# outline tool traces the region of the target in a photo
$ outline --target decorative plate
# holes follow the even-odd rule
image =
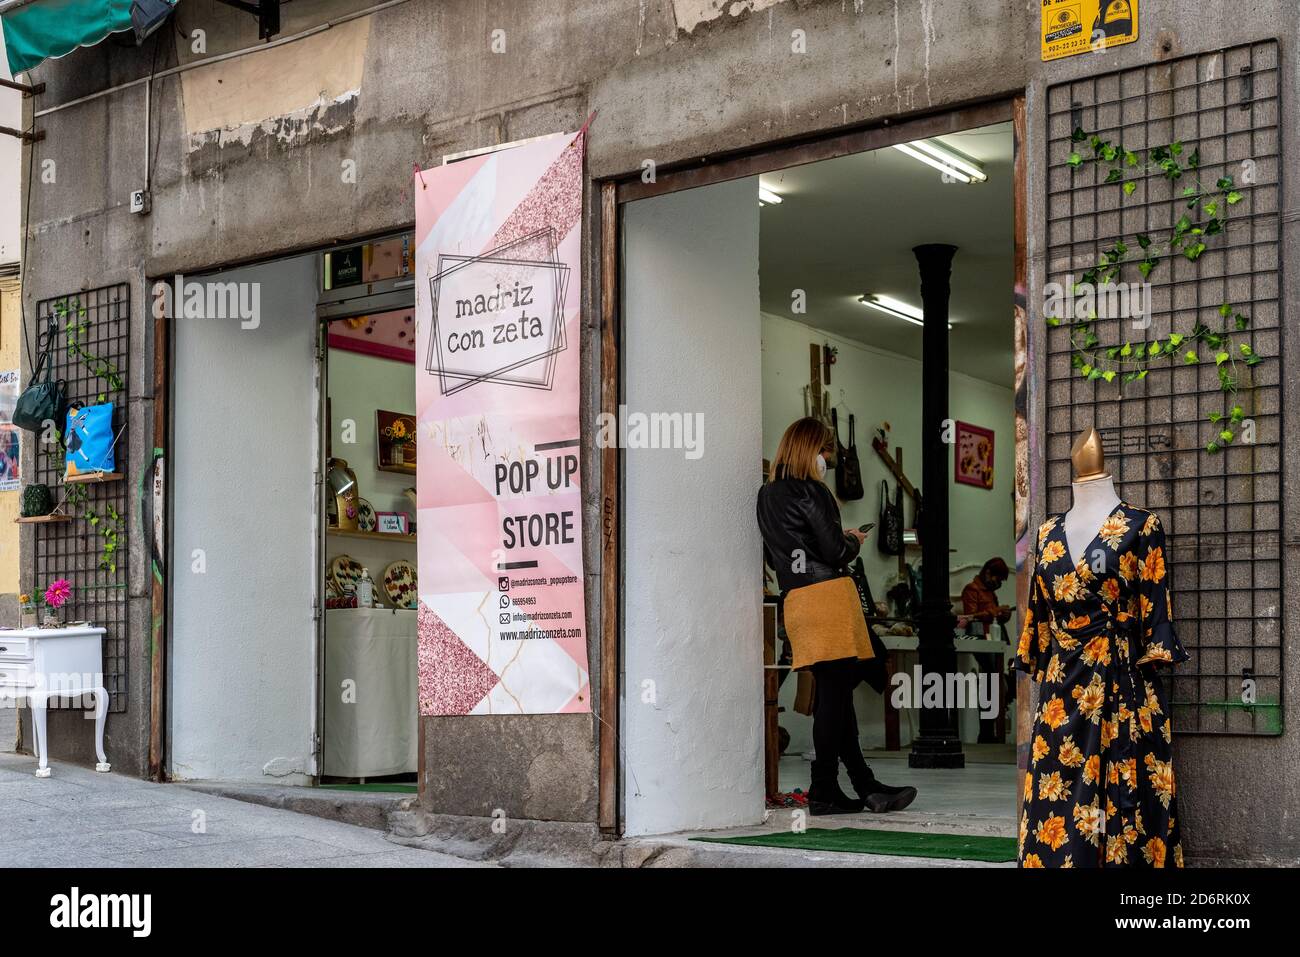
[[[392,604],[398,608],[415,609],[418,600],[416,570],[409,561],[401,560],[392,563],[385,569],[383,577],[384,590]]]
[[[345,555],[340,555],[333,559],[330,565],[330,575],[335,587],[341,596],[354,593],[363,573],[363,566],[351,556]]]
[[[358,509],[358,529],[364,531],[375,531],[377,522],[375,512],[371,504],[368,500],[363,498],[359,500]]]

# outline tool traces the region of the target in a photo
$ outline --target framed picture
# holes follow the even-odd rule
[[[392,471],[414,474],[416,470],[416,424],[414,415],[377,409],[376,416],[377,434],[376,438],[377,470]]]
[[[376,512],[376,532],[390,534],[410,534],[409,527],[409,518],[406,513],[394,512]]]
[[[959,421],[956,423],[955,450],[955,469],[954,478],[956,482],[991,490],[994,482],[994,431]]]

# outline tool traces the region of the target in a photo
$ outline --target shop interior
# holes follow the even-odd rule
[[[325,518],[322,584],[324,598],[321,783],[350,786],[417,787],[417,604],[415,479],[417,456],[415,413],[415,338],[412,239],[405,237],[333,251],[322,256],[322,307],[326,383]]]
[[[704,420],[703,468],[667,451],[625,452],[621,810],[628,835],[700,831],[773,822],[771,808],[797,808],[809,785],[813,741],[807,679],[780,667],[782,644],[775,578],[762,564],[753,499],[786,426],[807,414],[838,424],[839,443],[854,446],[862,477],[860,496],[839,498],[844,526],[876,523],[860,554],[871,627],[881,640],[891,672],[911,676],[918,663],[916,611],[921,563],[912,490],[921,486],[922,338],[920,275],[913,247],[936,242],[957,246],[951,269],[948,352],[950,419],[948,583],[955,618],[958,671],[979,674],[996,703],[957,714],[964,768],[909,767],[920,708],[859,685],[854,705],[866,760],[882,782],[919,788],[915,804],[891,818],[1013,834],[1015,787],[1014,683],[1004,679],[1016,636],[1013,163],[1013,132],[1008,122],[629,201],[622,209],[623,400],[629,409],[699,412]],[[987,623],[969,614],[962,594],[993,558],[1004,559],[1011,575],[977,607],[997,609]],[[901,552],[882,552],[878,535],[883,503],[902,509]],[[761,640],[764,661],[745,669]],[[857,815],[844,815],[825,826],[852,824]],[[836,491],[836,467],[825,478]]]
[[[760,177],[760,274],[764,459],[770,459],[787,424],[810,413],[837,423],[840,444],[854,446],[861,473],[861,497],[846,499],[835,461],[827,474],[846,527],[876,522],[860,554],[863,581],[876,614],[871,626],[888,652],[890,671],[910,675],[916,663],[920,552],[913,489],[920,485],[922,335],[918,268],[913,246],[936,242],[954,245],[949,312],[949,415],[954,421],[949,489],[949,592],[956,617],[959,670],[985,672],[998,689],[997,716],[985,719],[975,706],[957,712],[966,768],[958,771],[909,769],[907,754],[918,725],[916,707],[895,707],[886,695],[859,684],[855,704],[864,752],[877,776],[890,783],[914,784],[922,793],[916,807],[972,806],[987,792],[992,813],[1005,812],[1015,742],[1006,668],[1015,632],[1014,615],[973,616],[991,603],[1014,609],[1014,576],[988,597],[967,589],[989,559],[1000,558],[1015,572],[1014,492],[1012,133],[1009,123],[787,169]],[[778,792],[784,797],[807,786],[812,753],[809,676],[778,671]],[[893,554],[879,532],[882,504],[901,507],[904,530],[901,553]],[[803,312],[791,310],[794,289],[806,291]],[[774,649],[779,663],[783,633],[777,621]],[[774,586],[769,582],[764,599],[772,606]]]

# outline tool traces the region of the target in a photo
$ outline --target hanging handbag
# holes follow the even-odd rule
[[[882,480],[880,490],[880,506],[877,536],[878,549],[885,555],[900,555],[903,550],[903,526],[902,487],[898,487],[896,500],[892,503],[889,498],[889,489],[887,480]]]
[[[17,399],[11,421],[15,426],[34,433],[42,432],[46,421],[52,422],[59,426],[63,425],[67,407],[65,380],[52,378],[53,363],[45,367],[57,333],[57,323],[52,317],[46,343],[33,369],[32,382]],[[45,380],[39,380],[43,368],[46,372]]]
[[[854,415],[849,415],[849,443],[847,447],[840,444],[836,409],[832,409],[832,424],[834,429],[837,454],[835,477],[836,493],[840,501],[850,501],[862,499],[865,493],[862,482],[861,469],[855,442]]]

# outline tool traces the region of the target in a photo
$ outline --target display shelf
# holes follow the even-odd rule
[[[345,537],[392,542],[416,543],[417,539],[415,535],[410,534],[384,533],[372,531],[339,529],[335,528],[327,528],[327,535]]]
[[[118,481],[123,480],[123,474],[115,472],[89,472],[65,477],[64,484],[94,484]]]
[[[50,523],[64,523],[72,521],[72,516],[64,514],[56,514],[55,513],[39,516],[29,516],[25,517],[21,516],[14,519],[14,523],[27,524]]]

